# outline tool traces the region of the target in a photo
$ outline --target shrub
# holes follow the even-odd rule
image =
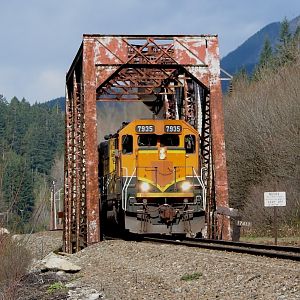
[[[48,287],[48,290],[47,288],[48,293],[53,293],[59,290],[66,289],[66,286],[60,282],[56,282],[52,284]]]
[[[10,235],[2,234],[0,237],[0,260],[1,264],[0,271],[0,299],[10,300],[16,299],[17,286],[21,279],[25,274],[29,265],[31,260],[30,256],[30,252],[26,249],[24,244],[22,240],[18,240],[14,238]]]
[[[287,207],[278,209],[279,215],[279,227],[299,229],[300,217],[300,205],[299,198],[300,188],[299,184],[300,176],[300,158],[299,154],[300,142],[300,54],[299,52],[293,65],[289,64],[279,67],[275,70],[269,69],[262,72],[259,81],[250,81],[243,78],[237,79],[233,87],[233,92],[225,98],[225,128],[227,161],[228,165],[230,205],[241,210],[248,221],[252,221],[256,233],[270,232],[273,220],[273,209],[263,208],[263,192],[286,191],[287,199]]]

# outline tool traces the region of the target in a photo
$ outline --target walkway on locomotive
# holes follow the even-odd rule
[[[199,134],[195,129],[183,120],[135,120],[127,125],[119,131],[119,142],[121,169],[122,177],[124,178],[122,196],[125,207],[128,198],[127,189],[134,184],[136,193],[134,196],[138,199],[146,198],[149,200],[160,197],[174,198],[183,200],[183,198],[194,201],[195,194],[203,199],[204,187],[202,179],[201,165],[199,159]],[[201,197],[199,193],[200,188],[202,190]]]

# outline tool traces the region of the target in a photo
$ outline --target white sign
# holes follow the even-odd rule
[[[264,206],[267,207],[282,206],[286,206],[286,192],[264,192]]]
[[[250,227],[252,226],[252,222],[248,221],[237,220],[237,226]]]

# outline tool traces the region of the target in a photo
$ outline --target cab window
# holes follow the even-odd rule
[[[138,141],[137,139],[138,146],[156,146],[157,144],[157,135],[153,134],[142,134],[138,136]]]
[[[133,139],[132,135],[123,135],[122,138],[122,154],[131,154],[133,151]]]
[[[160,136],[160,145],[163,146],[179,146],[179,135],[173,134],[164,134]]]
[[[186,135],[184,140],[185,142],[185,147],[186,153],[195,153],[196,147],[196,140],[194,135]]]

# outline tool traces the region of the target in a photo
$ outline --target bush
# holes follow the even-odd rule
[[[259,81],[252,81],[244,77],[235,79],[232,94],[224,98],[226,147],[228,167],[230,205],[241,210],[246,220],[252,221],[255,231],[260,233],[269,232],[273,222],[273,209],[263,208],[263,192],[286,191],[287,199],[287,207],[278,209],[279,215],[279,226],[295,230],[299,229],[300,217],[300,203],[299,199],[300,189],[299,183],[300,179],[300,158],[299,154],[300,144],[300,52],[293,64],[289,64],[279,67],[275,70],[269,69],[261,72]]]
[[[271,207],[264,207],[264,191],[285,191],[287,200],[285,207],[277,207],[277,219],[279,236],[300,236],[300,204],[299,195],[294,185],[292,180],[289,180],[278,182],[272,178],[268,178],[261,183],[251,188],[242,212],[242,216],[244,220],[248,220],[252,222],[252,226],[248,232],[257,236],[268,236],[273,235],[274,221],[274,209]]]
[[[30,263],[31,259],[30,252],[26,249],[23,241],[15,239],[11,235],[3,234],[0,237],[0,260],[1,264],[0,271],[0,299],[10,300],[16,299],[17,287],[20,281],[25,274]]]

